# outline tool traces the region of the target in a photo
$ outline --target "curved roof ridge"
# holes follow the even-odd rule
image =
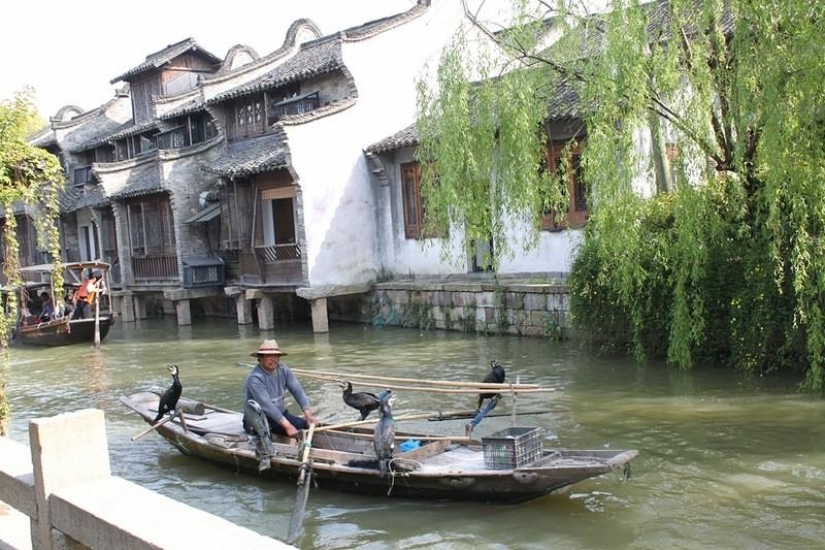
[[[368,39],[407,23],[419,17],[428,11],[430,5],[429,1],[420,1],[407,11],[368,22],[342,31],[344,41],[349,42],[355,42]]]
[[[320,29],[312,20],[305,18],[295,20],[287,31],[284,41],[280,47],[272,52],[254,61],[235,69],[228,69],[223,72],[223,68],[213,75],[203,77],[202,82],[204,85],[214,83],[222,82],[259,68],[267,64],[284,57],[290,53],[296,45],[296,41],[299,31],[303,28],[307,29],[318,37],[322,36]]]
[[[86,122],[90,119],[103,113],[115,102],[119,99],[128,95],[128,91],[117,90],[112,98],[100,105],[90,110],[84,112],[81,108],[75,105],[66,105],[59,109],[55,115],[50,117],[51,129],[65,129]],[[71,110],[77,110],[82,111],[78,115],[68,120],[59,119]]]
[[[341,50],[341,41],[339,35],[333,35],[301,44],[301,48],[298,53],[258,77],[220,93],[206,101],[207,106],[237,97],[277,87],[287,83],[330,72],[344,67]]]

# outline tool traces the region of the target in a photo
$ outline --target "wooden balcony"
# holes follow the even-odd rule
[[[274,123],[286,116],[293,116],[307,113],[320,108],[320,101],[318,91],[312,93],[286,99],[278,103],[270,105],[269,114],[269,124]]]
[[[150,257],[132,257],[132,269],[135,282],[167,282],[179,280],[178,260],[176,255],[172,254],[158,255]]]
[[[241,283],[258,284],[272,286],[289,286],[300,285],[303,281],[300,246],[292,244],[257,247],[252,250],[243,250],[238,253]]]
[[[285,244],[283,245],[277,245],[261,247],[256,247],[255,252],[259,260],[264,264],[273,263],[282,260],[286,260],[301,259],[301,252],[300,247],[296,244]]]

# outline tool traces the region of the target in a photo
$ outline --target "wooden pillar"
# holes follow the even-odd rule
[[[327,298],[317,298],[311,300],[311,314],[312,318],[313,332],[318,333],[325,333],[329,332],[329,327],[327,307]]]

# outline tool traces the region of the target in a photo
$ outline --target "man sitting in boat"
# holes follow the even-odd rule
[[[91,307],[100,289],[100,282],[102,278],[102,272],[95,270],[89,277],[85,279],[75,293],[73,298],[74,310],[71,320],[82,319],[92,318]]]
[[[258,350],[249,354],[258,359],[258,363],[252,370],[245,381],[244,404],[251,399],[259,403],[268,420],[271,432],[296,438],[299,430],[308,429],[310,423],[316,423],[308,398],[297,378],[288,366],[280,363],[280,357],[287,354],[281,351],[275,339],[263,341]],[[290,414],[284,403],[286,389],[290,392],[304,414],[304,418]],[[252,428],[244,421],[244,430],[252,434]]]

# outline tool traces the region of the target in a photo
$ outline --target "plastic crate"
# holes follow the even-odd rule
[[[494,433],[487,437],[482,437],[482,442],[485,467],[496,470],[514,469],[534,461],[541,457],[543,449],[543,441],[541,437],[541,428],[535,427],[512,427]]]

